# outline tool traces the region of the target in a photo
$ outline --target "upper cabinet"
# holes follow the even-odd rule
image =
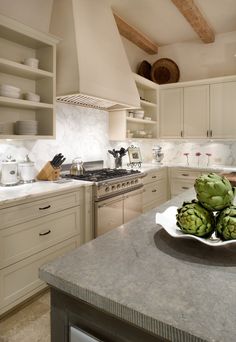
[[[170,89],[161,89],[160,92],[160,138],[180,138],[183,133],[183,88],[172,88]]]
[[[211,128],[210,135],[215,138],[235,139],[236,137],[236,84],[236,80],[231,82],[226,82],[218,83],[210,85],[210,126]]]
[[[0,83],[1,87],[0,104],[0,139],[10,138],[23,139],[55,138],[55,115],[54,108],[56,95],[55,90],[56,60],[56,49],[57,39],[53,37],[38,31],[7,17],[0,15]],[[32,124],[28,121],[17,127],[16,121],[24,121],[33,119]],[[37,125],[37,131],[33,128],[31,125]],[[4,85],[16,87],[12,89]],[[39,64],[35,63],[38,59]],[[39,95],[39,98],[33,94]]]
[[[134,73],[133,76],[139,93],[140,101],[140,106],[131,110],[125,110],[117,112],[109,112],[109,134],[110,140],[120,140],[137,138],[146,139],[154,139],[158,138],[159,116],[159,85],[141,76]],[[145,112],[143,118],[137,118],[134,111],[139,109]]]
[[[236,132],[233,125],[236,123],[236,76],[227,76],[229,77],[216,78],[205,80],[166,85],[160,87],[160,138],[181,138],[204,139],[208,138],[221,139],[236,139]]]

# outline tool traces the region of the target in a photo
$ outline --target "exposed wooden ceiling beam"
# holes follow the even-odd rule
[[[204,43],[211,43],[215,41],[215,36],[213,31],[201,13],[199,9],[194,2],[194,0],[172,0],[172,1],[178,9],[183,15],[187,20]]]
[[[157,44],[153,42],[147,37],[136,29],[123,20],[121,17],[114,13],[114,18],[115,18],[118,29],[121,35],[123,36],[142,49],[149,54],[155,54],[158,52],[158,48]]]

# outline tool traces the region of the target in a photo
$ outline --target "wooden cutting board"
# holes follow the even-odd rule
[[[220,175],[227,177],[230,182],[232,186],[236,186],[236,172],[233,172],[229,173],[223,173]]]

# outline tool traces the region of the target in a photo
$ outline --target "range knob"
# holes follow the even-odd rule
[[[105,192],[109,192],[110,188],[109,190],[109,187],[106,187],[105,190]]]
[[[114,184],[112,187],[113,192],[116,188],[116,186]]]
[[[138,179],[135,179],[135,184],[139,183],[138,182]]]
[[[122,184],[123,189],[126,185],[125,183],[122,183]]]
[[[130,182],[125,183],[128,185],[126,186],[130,186]]]
[[[117,186],[117,189],[120,189],[121,187],[121,185],[119,183]]]
[[[134,180],[132,180],[131,183],[132,186],[134,184]]]

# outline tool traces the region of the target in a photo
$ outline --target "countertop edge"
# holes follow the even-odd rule
[[[149,332],[169,340],[171,341],[198,342],[208,342],[200,337],[193,335],[186,331],[177,328],[167,323],[153,318],[137,311],[124,305],[107,298],[87,289],[81,287],[68,282],[64,279],[57,278],[55,283],[54,280],[54,276],[51,276],[50,273],[40,268],[39,271],[39,277],[51,286],[57,288],[65,293],[83,301],[105,312],[130,323]]]

